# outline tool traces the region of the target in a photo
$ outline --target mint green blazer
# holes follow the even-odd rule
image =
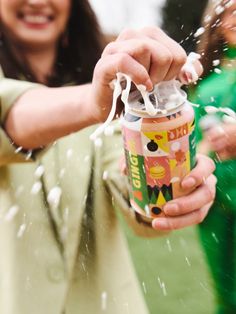
[[[114,123],[115,135],[103,137],[102,147],[95,147],[89,136],[96,126],[88,128],[59,140],[45,151],[31,154],[23,153],[12,144],[3,128],[0,129],[0,291],[0,313],[5,314],[125,314],[143,314],[148,313],[131,261],[125,240],[113,206],[122,211],[127,221],[137,234],[144,236],[157,236],[157,232],[145,225],[138,223],[129,205],[126,180],[119,170],[118,162],[123,152],[122,141],[118,124]],[[8,111],[20,95],[30,88],[37,88],[36,84],[8,79],[2,77],[0,81],[0,118],[2,127]],[[59,192],[59,197],[52,197],[53,190]]]

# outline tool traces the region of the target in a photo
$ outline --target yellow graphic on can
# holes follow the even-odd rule
[[[166,203],[166,201],[163,195],[162,191],[160,191],[158,197],[156,205],[160,208],[162,208]]]
[[[164,178],[166,173],[165,168],[159,165],[153,167],[152,166],[149,170],[150,177],[153,179],[160,179]]]

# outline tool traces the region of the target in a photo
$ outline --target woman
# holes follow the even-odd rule
[[[199,122],[203,129],[203,133],[199,132],[199,138],[200,142],[199,149],[201,153],[207,153],[213,157],[216,162],[216,169],[215,174],[218,180],[216,198],[213,206],[207,218],[199,227],[201,242],[206,253],[215,284],[217,299],[217,313],[236,313],[236,306],[235,287],[236,281],[235,264],[236,258],[235,237],[236,215],[236,205],[235,201],[236,193],[236,181],[235,172],[236,168],[235,151],[235,136],[236,132],[235,121],[230,117],[225,115],[225,110],[232,115],[228,108],[236,112],[236,34],[235,30],[236,24],[236,1],[210,1],[203,18],[203,27],[206,29],[200,39],[198,52],[202,54],[201,60],[204,68],[203,79],[196,88],[194,101],[201,105],[197,111]],[[211,113],[207,115],[204,106],[210,106]]]
[[[107,45],[100,58],[101,51],[100,33],[94,14],[86,0],[0,0],[2,78],[0,82],[1,113],[0,182],[1,213],[0,240],[1,259],[0,266],[0,312],[12,314],[45,313],[51,314],[74,313],[147,313],[132,267],[127,250],[112,204],[122,210],[128,222],[137,233],[144,236],[156,236],[172,229],[176,229],[203,221],[214,197],[215,178],[212,174],[214,166],[207,157],[199,157],[199,163],[181,184],[190,194],[174,201],[178,206],[178,212],[166,207],[169,217],[154,220],[151,227],[136,220],[134,213],[130,209],[125,178],[120,173],[118,162],[123,154],[120,132],[118,126],[114,122],[114,135],[102,138],[102,145],[94,146],[88,137],[96,127],[91,125],[105,120],[110,110],[112,91],[109,84],[114,79],[117,72],[123,72],[131,76],[135,83],[145,85],[149,91],[158,81],[171,79],[179,73],[186,59],[186,55],[180,46],[156,28],[147,28],[140,31],[124,31],[114,43]]]

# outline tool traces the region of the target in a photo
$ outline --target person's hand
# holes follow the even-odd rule
[[[119,72],[129,75],[136,85],[143,84],[149,92],[153,89],[153,85],[159,82],[174,79],[181,73],[181,77],[184,77],[181,70],[186,61],[187,55],[181,46],[176,42],[166,35],[163,31],[156,27],[146,27],[139,31],[133,30],[126,30],[121,33],[114,42],[109,43],[104,50],[102,55],[95,68],[92,84],[91,101],[92,106],[91,111],[97,116],[99,121],[104,121],[108,115],[110,110],[113,91],[110,87],[110,83],[116,78],[116,74]],[[199,62],[196,60],[196,72],[200,75],[202,69]],[[187,80],[189,81],[188,73]]]
[[[205,137],[209,145],[211,151],[215,151],[218,155],[218,156],[221,160],[225,160],[231,158],[236,158],[236,123],[234,124],[220,124],[220,125],[210,129],[206,134]]]
[[[155,218],[152,222],[153,229],[169,231],[201,223],[206,216],[214,200],[216,187],[216,177],[212,174],[215,169],[215,166],[212,160],[206,156],[198,154],[197,159],[197,164],[195,168],[182,180],[181,184],[182,188],[186,190],[187,195],[175,199],[170,201],[164,206],[163,210],[166,216],[165,217]]]

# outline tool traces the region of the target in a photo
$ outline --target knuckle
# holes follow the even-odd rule
[[[160,56],[159,60],[158,60],[161,65],[165,65],[170,64],[173,62],[173,55],[170,53],[166,51],[165,54],[164,54],[161,56]]]
[[[94,76],[98,76],[101,75],[101,74],[103,70],[103,65],[104,67],[102,59],[99,59],[95,66],[94,71]]]
[[[112,53],[114,49],[115,45],[115,43],[113,42],[111,42],[107,44],[103,51],[102,56],[105,56]]]
[[[203,222],[205,218],[206,214],[206,212],[202,209],[201,208],[198,212],[198,216],[197,221],[198,224]]]
[[[139,46],[139,53],[142,54],[148,54],[150,52],[150,48],[147,42],[146,41],[142,41],[144,42]]]
[[[198,154],[197,158],[198,156],[198,158],[200,157],[202,162],[205,163],[207,163],[208,169],[209,167],[212,173],[215,169],[215,164],[212,158],[209,157],[202,154]]]
[[[119,69],[123,69],[127,63],[128,61],[128,55],[124,53],[118,53],[120,54],[116,57],[118,57],[117,62]]]
[[[207,184],[205,184],[205,194],[207,201],[208,202],[213,200],[215,196],[215,192],[214,189],[213,189]]]
[[[136,35],[136,31],[132,29],[126,28],[123,30],[122,30],[118,38],[119,39],[124,39],[122,40],[128,39]]]
[[[179,214],[182,214],[187,212],[191,210],[192,207],[191,204],[189,204],[188,200],[186,198],[182,198],[181,201],[180,200],[178,204],[179,208]]]
[[[210,167],[212,170],[212,172],[215,171],[216,167],[215,163],[210,157],[209,160]]]
[[[180,53],[179,51],[175,56],[174,60],[173,60],[176,65],[177,66],[181,67],[186,63],[187,57],[186,53],[183,50],[183,53],[180,49]]]
[[[156,33],[156,34],[161,32],[160,28],[159,28],[155,26],[148,26],[141,28],[141,32],[145,33],[146,34],[151,34]]]

